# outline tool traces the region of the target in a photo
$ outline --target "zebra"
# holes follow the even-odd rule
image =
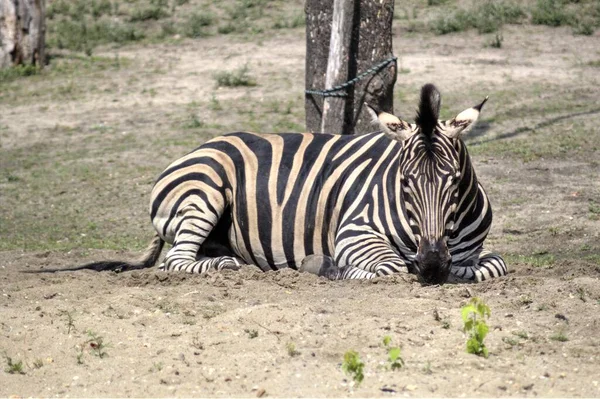
[[[434,84],[423,85],[415,123],[409,123],[391,114],[368,109],[381,131],[353,136],[331,134],[291,133],[267,134],[236,132],[214,138],[169,165],[158,178],[151,192],[149,211],[156,234],[143,256],[136,262],[104,261],[62,270],[135,270],[153,266],[158,262],[164,243],[172,244],[158,270],[204,273],[209,270],[238,269],[245,264],[257,265],[263,272],[287,267],[306,270],[332,280],[365,279],[397,273],[414,273],[423,284],[444,284],[451,276],[464,280],[480,281],[507,274],[507,266],[501,257],[482,247],[492,222],[492,209],[485,191],[478,181],[462,137],[472,129],[486,100],[446,121],[439,120],[441,96]],[[316,259],[311,266],[303,267],[306,261]]]

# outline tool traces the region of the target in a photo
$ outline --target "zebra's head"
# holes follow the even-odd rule
[[[458,114],[455,118],[445,121],[438,120],[442,96],[433,84],[426,84],[421,91],[421,97],[415,123],[406,122],[393,115],[386,113],[376,113],[370,109],[372,115],[378,122],[387,136],[402,143],[403,148],[399,163],[399,172],[400,184],[398,188],[403,215],[414,235],[417,248],[413,266],[421,281],[431,284],[445,283],[450,273],[452,259],[448,247],[448,240],[454,229],[461,191],[468,190],[468,184],[461,174],[467,174],[465,167],[470,165],[461,136],[469,131],[474,125],[487,98],[480,104]],[[469,179],[472,175],[469,169]]]

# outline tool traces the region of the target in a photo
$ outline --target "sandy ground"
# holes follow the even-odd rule
[[[41,275],[24,274],[20,271],[49,267],[64,267],[95,260],[136,256],[136,252],[76,249],[69,251],[7,251],[0,253],[0,353],[14,362],[22,360],[24,375],[0,371],[0,396],[96,397],[149,396],[497,396],[600,397],[600,264],[576,255],[580,247],[599,254],[600,223],[587,215],[588,200],[600,201],[597,147],[571,157],[537,158],[526,163],[513,157],[485,153],[474,156],[478,175],[489,193],[496,213],[488,245],[499,253],[524,254],[550,252],[557,260],[540,268],[513,256],[508,277],[477,284],[423,287],[409,274],[366,281],[333,282],[288,270],[264,274],[253,268],[198,276],[145,271],[122,274],[83,272]],[[547,134],[558,134],[575,122],[590,128],[590,135],[598,135],[599,114],[592,107],[600,103],[599,69],[578,66],[600,57],[599,37],[577,37],[562,29],[507,27],[502,51],[482,47],[482,37],[472,33],[439,37],[413,35],[396,42],[395,51],[408,73],[399,75],[397,91],[405,93],[396,106],[401,115],[412,115],[419,85],[432,81],[453,94],[449,100],[452,112],[468,107],[486,92],[539,84],[539,99],[546,95],[543,87],[551,87],[549,102],[574,91],[588,100],[592,112],[584,115],[559,110],[528,116],[519,111],[531,105],[531,97],[499,98],[489,105],[493,120],[472,142],[473,147],[495,139],[511,140],[523,128],[532,129],[554,117],[566,117],[546,125]],[[255,43],[239,42],[224,43],[217,38],[183,42],[171,53],[166,44],[119,49],[142,68],[162,68],[161,75],[132,79],[125,67],[77,101],[49,104],[47,110],[36,115],[37,102],[12,105],[1,117],[12,133],[1,138],[3,151],[37,144],[56,123],[76,125],[85,122],[125,123],[143,139],[158,136],[167,114],[198,98],[207,99],[215,91],[209,75],[220,66],[254,65],[259,85],[256,89],[219,91],[219,100],[278,98],[303,89],[304,42],[301,30]],[[491,308],[488,360],[466,353],[460,310],[474,295],[484,299]],[[144,176],[110,209],[148,237],[152,234],[144,210],[153,176]],[[340,369],[345,351],[356,350],[365,364],[363,383],[358,386]],[[403,369],[390,371],[382,340],[385,335],[402,348]],[[79,205],[84,212],[100,206],[92,200],[96,192],[84,185],[80,196],[92,199]],[[176,155],[167,148],[157,156],[155,175]],[[142,87],[158,92],[149,102],[139,97]],[[131,147],[119,154],[141,164]],[[68,144],[84,138],[55,138]],[[116,91],[104,93],[103,85],[117,87]],[[243,117],[233,114],[227,116],[243,124]],[[460,96],[460,87],[468,88],[468,95]]]

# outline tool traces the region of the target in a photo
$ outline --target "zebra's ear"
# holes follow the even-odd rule
[[[412,136],[414,132],[414,127],[409,123],[400,119],[394,115],[384,112],[379,113],[372,107],[365,103],[365,105],[372,119],[372,123],[381,127],[383,131],[388,137],[398,141],[403,141]]]
[[[479,116],[481,109],[488,99],[487,96],[480,104],[465,110],[460,113],[454,118],[440,123],[441,127],[441,132],[450,138],[457,138],[469,132],[474,126]]]

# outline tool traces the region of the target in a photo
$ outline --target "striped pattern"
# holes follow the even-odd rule
[[[481,249],[491,223],[491,209],[486,194],[478,183],[462,140],[452,140],[437,131],[431,142],[423,140],[416,126],[417,132],[404,142],[390,139],[386,133],[375,133],[358,136],[345,136],[325,134],[259,134],[243,132],[229,134],[212,140],[171,164],[159,177],[152,191],[150,210],[152,222],[161,239],[174,245],[165,258],[162,269],[202,273],[209,269],[237,268],[242,264],[253,264],[265,271],[286,267],[297,268],[306,257],[314,254],[332,257],[338,270],[333,278],[367,278],[399,272],[413,271],[420,237],[446,237],[452,260],[452,273],[461,278],[481,280],[506,274],[506,267],[501,258]]]

